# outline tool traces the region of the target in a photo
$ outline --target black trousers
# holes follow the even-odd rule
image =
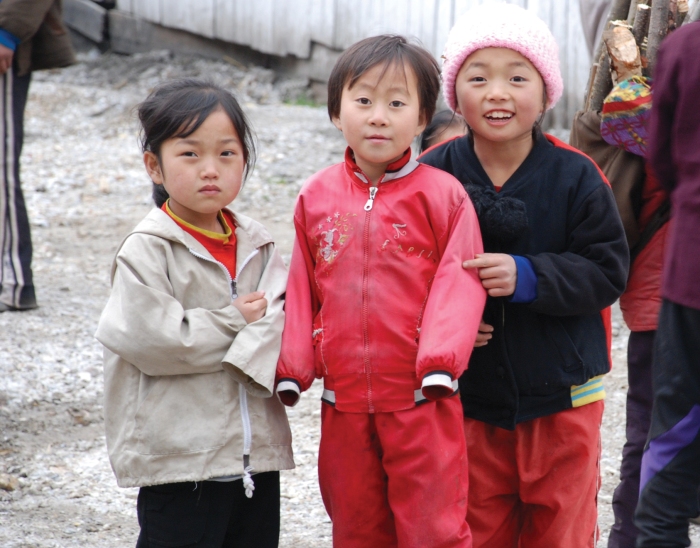
[[[206,481],[202,482],[186,482],[143,487],[139,491],[137,506],[138,521],[141,529],[136,548],[162,548],[167,547],[190,548],[277,548],[279,543],[280,521],[280,493],[279,472],[267,472],[254,475],[255,490],[253,497],[249,499],[245,496],[242,480],[227,482]]]
[[[653,383],[654,399],[649,437],[642,461],[640,484],[641,491],[635,519],[639,531],[637,548],[673,548],[689,546],[688,519],[698,515],[698,488],[700,484],[700,311],[664,300],[659,318],[653,365]]]
[[[0,263],[0,302],[15,308],[36,308],[36,299],[31,268],[32,248],[30,229],[25,203],[20,183],[20,168],[19,164],[23,140],[24,109],[26,105],[31,75],[16,76],[14,68],[0,77],[0,130],[2,134],[0,138],[0,252],[2,256]]]
[[[634,515],[639,495],[640,472],[642,457],[649,431],[653,401],[652,384],[652,365],[653,349],[656,331],[630,332],[627,352],[628,366],[628,388],[626,402],[626,442],[622,451],[622,460],[620,470],[620,482],[613,495],[612,504],[615,520],[608,541],[608,548],[635,548],[638,531],[634,523]]]

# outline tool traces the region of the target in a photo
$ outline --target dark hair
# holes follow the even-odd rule
[[[335,64],[328,81],[328,112],[331,119],[339,117],[342,93],[346,85],[351,88],[362,75],[377,65],[383,65],[383,75],[390,67],[397,66],[404,68],[406,64],[412,69],[417,78],[421,118],[427,123],[433,116],[440,87],[440,73],[438,63],[431,54],[419,45],[409,43],[404,37],[397,35],[380,35],[359,41],[343,52]]]
[[[420,152],[423,152],[432,146],[442,141],[441,136],[449,127],[459,127],[463,129],[466,134],[467,126],[465,120],[459,115],[448,109],[444,109],[436,113],[430,122],[420,136]]]
[[[152,152],[160,160],[160,153],[163,143],[170,138],[184,138],[195,132],[211,113],[219,109],[223,110],[231,120],[241,142],[245,163],[244,180],[252,170],[255,162],[255,147],[251,128],[237,100],[226,90],[211,82],[192,79],[178,79],[160,85],[153,90],[143,103],[138,106],[138,115],[141,125],[140,139],[142,150]],[[159,208],[169,197],[163,185],[153,184],[153,200]]]

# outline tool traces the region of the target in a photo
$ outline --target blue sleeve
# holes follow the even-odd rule
[[[530,260],[526,257],[515,255],[511,255],[515,261],[517,270],[517,278],[515,291],[509,299],[510,302],[517,303],[529,303],[534,301],[537,297],[537,276]]]
[[[19,43],[19,39],[9,32],[5,30],[0,28],[0,44],[14,51]]]

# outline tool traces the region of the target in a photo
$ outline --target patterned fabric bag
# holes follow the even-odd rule
[[[602,112],[600,129],[602,138],[611,145],[616,146],[639,156],[645,157],[647,140],[647,124],[651,111],[652,100],[651,79],[639,76],[634,76],[617,84],[605,99]]]

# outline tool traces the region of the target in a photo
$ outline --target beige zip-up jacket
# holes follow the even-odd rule
[[[235,281],[199,242],[180,228],[165,212],[154,208],[120,245],[112,269],[112,292],[100,320],[95,337],[105,346],[104,355],[106,441],[111,464],[121,488],[241,475],[249,465],[255,473],[294,468],[290,432],[284,407],[272,394],[284,320],[283,304],[287,272],[266,228],[249,218],[236,213],[237,273]],[[231,302],[236,294],[241,295],[264,289],[268,305],[265,317],[249,325]]]

